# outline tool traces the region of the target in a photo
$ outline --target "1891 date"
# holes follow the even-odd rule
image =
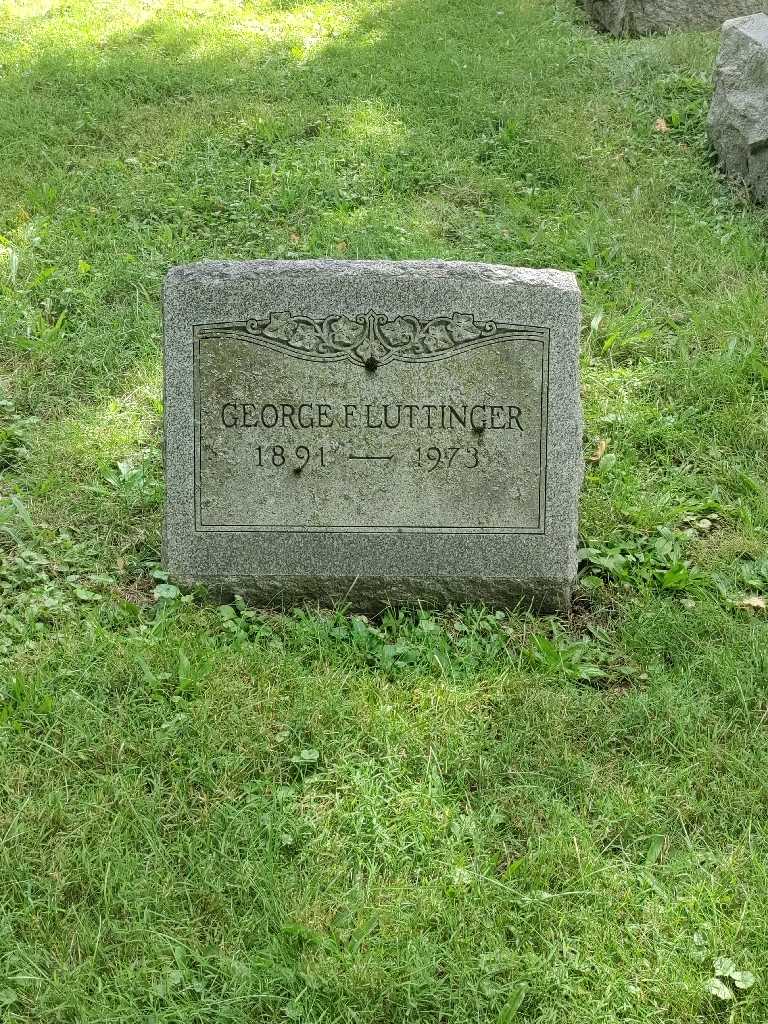
[[[286,467],[300,473],[310,462],[324,468],[327,464],[328,451],[323,446],[312,449],[302,444],[294,448],[289,448],[279,444],[268,446],[257,446],[254,450],[254,468],[278,468]]]

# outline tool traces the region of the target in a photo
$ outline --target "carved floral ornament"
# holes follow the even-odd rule
[[[200,338],[232,337],[288,353],[300,358],[321,361],[346,359],[370,368],[396,360],[413,362],[434,360],[453,354],[460,349],[497,342],[528,339],[544,343],[548,334],[547,329],[486,321],[478,323],[472,314],[456,312],[426,320],[403,314],[392,319],[373,311],[361,315],[337,314],[318,319],[282,311],[272,313],[265,319],[252,318],[240,323],[204,325],[198,328]]]

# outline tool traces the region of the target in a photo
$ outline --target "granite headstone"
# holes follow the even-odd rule
[[[721,168],[727,176],[745,182],[756,202],[768,203],[768,16],[764,14],[729,20],[722,26],[721,43],[715,73],[715,89],[708,120],[708,131]]]
[[[680,30],[704,30],[718,27],[724,20],[755,13],[764,10],[767,0],[585,0],[586,10],[598,27],[615,35],[636,36]]]
[[[164,556],[171,577],[182,584],[203,583],[221,593],[241,593],[268,604],[339,603],[362,610],[403,603],[441,604],[474,601],[502,607],[528,597],[539,607],[566,608],[576,571],[577,505],[582,474],[581,415],[578,368],[580,293],[572,273],[491,265],[436,262],[253,261],[200,263],[171,269],[164,286],[166,511]]]

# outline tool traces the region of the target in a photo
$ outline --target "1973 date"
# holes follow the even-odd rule
[[[419,447],[415,449],[415,460],[414,465],[419,468],[426,468],[427,472],[432,472],[441,468],[449,469],[453,467],[465,469],[473,469],[479,465],[479,451],[477,447],[455,447],[441,448],[434,446],[426,448]]]

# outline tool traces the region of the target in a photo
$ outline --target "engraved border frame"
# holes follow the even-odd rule
[[[546,532],[547,484],[547,454],[549,419],[549,355],[551,331],[547,326],[534,328],[530,325],[507,325],[524,330],[536,329],[546,335],[541,341],[541,377],[538,511],[538,521],[535,527],[491,527],[421,526],[401,525],[348,527],[325,524],[316,526],[298,525],[244,524],[202,524],[201,495],[202,486],[200,405],[198,368],[201,339],[198,331],[215,327],[235,327],[238,322],[193,323],[193,400],[194,404],[193,471],[194,533],[199,534],[243,534],[254,533],[355,535],[434,534],[482,536],[486,535],[533,536],[544,536]],[[462,350],[455,349],[432,355],[431,359],[451,358]],[[494,344],[510,344],[510,339],[487,339],[482,347]]]

